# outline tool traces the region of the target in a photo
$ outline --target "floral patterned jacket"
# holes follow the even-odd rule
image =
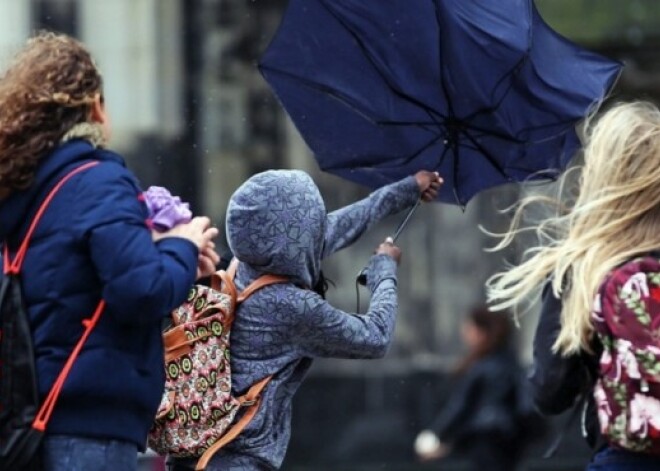
[[[601,432],[612,445],[633,451],[660,454],[660,261],[654,256],[645,256],[631,261],[615,269],[602,284],[594,303],[592,317],[597,335],[603,347],[598,377],[594,390]]]

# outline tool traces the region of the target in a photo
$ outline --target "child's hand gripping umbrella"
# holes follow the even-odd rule
[[[430,202],[435,200],[443,181],[438,172],[432,172],[423,170],[414,174],[420,190],[420,197],[408,212],[397,228],[393,236],[386,238],[385,243],[389,243],[394,244],[406,226],[419,205],[423,201]],[[357,282],[361,285],[365,286],[367,281],[367,269],[365,266],[359,273],[357,277]]]

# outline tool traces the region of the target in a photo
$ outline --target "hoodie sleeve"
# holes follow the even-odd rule
[[[327,218],[327,224],[324,243],[324,258],[351,244],[376,223],[388,216],[397,213],[414,204],[420,196],[419,188],[413,175],[394,183],[386,186],[372,193],[365,199],[330,213]]]
[[[301,348],[303,356],[314,357],[359,358],[380,358],[386,354],[394,331],[397,303],[396,263],[391,257],[384,255],[375,255],[370,262],[370,270],[378,275],[369,279],[369,287],[373,294],[367,313],[362,315],[348,313],[334,307],[313,292],[306,292],[299,305],[298,321],[292,328],[292,338]]]
[[[103,285],[103,296],[109,311],[123,322],[153,322],[160,319],[183,301],[195,279],[198,254],[196,246],[189,241],[181,238],[166,238],[155,244],[145,221],[147,214],[145,204],[139,200],[140,191],[135,180],[128,170],[118,164],[104,163],[88,171],[78,188],[75,229],[79,236],[88,246],[94,266]]]

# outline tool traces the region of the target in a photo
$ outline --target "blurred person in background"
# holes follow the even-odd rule
[[[514,471],[519,463],[525,443],[526,424],[521,423],[532,410],[523,410],[527,402],[523,385],[521,368],[512,347],[512,323],[506,314],[490,312],[486,306],[473,308],[462,324],[461,334],[468,351],[455,370],[456,382],[436,419],[419,434],[415,442],[415,451],[420,460],[427,461],[448,458],[466,459],[470,464],[470,471]]]

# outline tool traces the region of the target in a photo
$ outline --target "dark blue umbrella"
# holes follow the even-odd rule
[[[370,187],[379,187],[422,169],[437,170],[445,180],[439,200],[464,205],[477,192],[507,182],[556,177],[580,146],[574,126],[606,95],[620,72],[621,64],[585,50],[559,36],[544,23],[531,0],[291,0],[278,31],[262,59],[259,67],[312,151],[322,169]]]

